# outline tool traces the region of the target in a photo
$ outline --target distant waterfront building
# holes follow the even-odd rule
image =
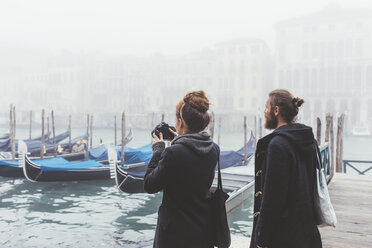
[[[276,26],[277,39],[276,58],[276,83],[277,87],[287,88],[308,101],[304,106],[304,110],[302,115],[303,121],[314,124],[315,117],[323,117],[328,111],[338,115],[344,112],[347,114],[346,121],[346,126],[349,133],[362,128],[372,130],[372,10],[360,9],[345,9],[335,5],[330,5],[320,12],[279,22]]]
[[[113,115],[116,114],[119,121],[119,115],[122,111],[126,112],[130,123],[135,127],[148,128],[153,112],[155,115],[154,122],[158,122],[161,113],[166,113],[166,121],[174,122],[175,106],[188,91],[204,89],[213,104],[211,109],[217,115],[222,116],[223,128],[231,130],[243,129],[243,114],[252,116],[263,112],[265,96],[264,90],[271,81],[273,63],[269,48],[263,40],[250,38],[248,39],[238,39],[220,43],[213,47],[191,53],[179,55],[163,55],[159,54],[148,57],[112,56],[96,53],[81,53],[75,54],[63,51],[58,54],[44,54],[40,63],[34,68],[23,71],[18,77],[11,77],[18,91],[10,94],[17,97],[17,102],[13,102],[23,114],[21,122],[26,124],[29,119],[29,111],[31,107],[35,114],[35,121],[40,122],[39,113],[43,107],[49,115],[52,108],[57,115],[63,115],[66,123],[68,113],[81,116],[72,120],[74,124],[78,122],[81,127],[86,121],[83,116],[88,113],[95,114],[94,122],[97,126],[102,125],[113,126]]]

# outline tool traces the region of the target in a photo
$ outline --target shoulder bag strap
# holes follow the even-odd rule
[[[223,190],[222,189],[222,183],[220,164],[220,150],[218,146],[216,145],[217,156],[218,170],[218,182],[217,189]]]

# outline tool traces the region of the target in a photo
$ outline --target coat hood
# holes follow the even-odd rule
[[[312,128],[300,123],[295,123],[291,124],[288,124],[280,127],[275,130],[274,130],[273,134],[280,135],[287,137],[295,147],[299,148],[301,150],[313,150],[314,148],[314,136]]]
[[[171,144],[182,144],[188,147],[196,153],[200,155],[204,155],[210,152],[214,146],[214,144],[210,136],[207,132],[199,132],[201,133],[186,134],[180,135],[174,138],[174,139]]]

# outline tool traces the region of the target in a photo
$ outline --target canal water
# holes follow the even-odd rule
[[[0,247],[137,247],[151,247],[157,218],[157,211],[161,201],[161,193],[153,195],[145,194],[125,194],[118,191],[114,186],[114,182],[109,180],[77,182],[46,182],[32,183],[22,179],[12,179],[0,178]],[[247,202],[228,216],[231,230],[233,234],[249,236],[252,228],[252,215],[253,191],[251,196]],[[345,159],[367,159],[372,160],[371,150],[372,138],[345,137]],[[232,133],[222,132],[221,137],[221,150],[239,149],[244,144],[243,133]],[[141,146],[150,142],[150,136],[147,131],[133,130],[134,138],[128,146],[135,147]],[[107,142],[114,140],[113,131],[106,129],[99,129],[94,131],[94,144],[98,144],[101,140]],[[17,137],[27,137],[27,130],[17,129]],[[73,136],[78,136],[84,133],[84,129],[73,129]],[[0,133],[7,131],[0,129]]]

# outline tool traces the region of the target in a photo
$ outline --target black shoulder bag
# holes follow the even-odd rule
[[[222,248],[227,248],[231,245],[231,240],[230,231],[227,220],[227,216],[225,203],[229,196],[228,194],[223,191],[222,186],[222,182],[220,168],[219,149],[218,152],[218,184],[217,188],[214,193],[212,193],[211,199],[212,203],[213,233],[213,243],[215,247]]]

